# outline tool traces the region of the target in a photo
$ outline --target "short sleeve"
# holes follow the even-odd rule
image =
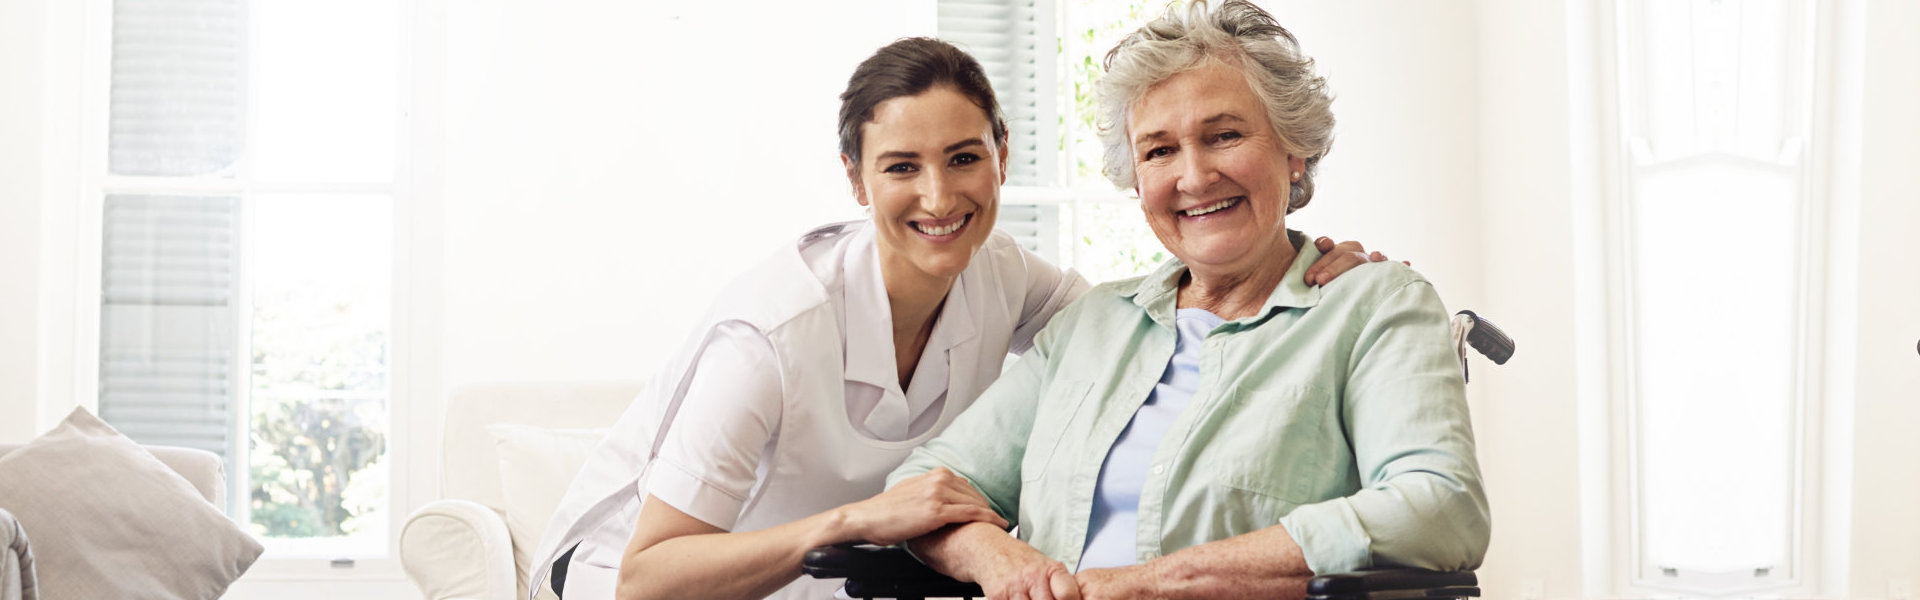
[[[763,452],[778,430],[783,408],[781,377],[776,356],[769,340],[755,328],[740,322],[722,322],[709,337],[694,364],[684,399],[663,441],[659,456],[646,480],[644,491],[693,517],[724,530],[732,529],[754,483]]]
[[[1019,253],[1025,276],[1026,291],[1017,325],[1009,345],[1009,352],[1023,354],[1031,347],[1034,337],[1051,319],[1058,311],[1085,293],[1090,287],[1089,283],[1073,269],[1062,269],[1037,255],[1020,248]]]

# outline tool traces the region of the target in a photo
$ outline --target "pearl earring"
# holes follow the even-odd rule
[[[1301,173],[1297,171],[1292,172],[1292,180],[1297,181],[1301,178]]]

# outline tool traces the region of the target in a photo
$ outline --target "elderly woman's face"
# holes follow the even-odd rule
[[[947,86],[936,86],[920,94],[889,99],[876,106],[873,119],[864,127],[862,160],[855,173],[860,204],[871,206],[883,269],[889,283],[920,280],[931,282],[952,279],[966,268],[974,251],[984,244],[995,224],[1000,185],[1004,182],[1005,157],[995,141],[986,113],[963,95]]]
[[[1151,87],[1130,111],[1127,124],[1142,208],[1153,231],[1167,249],[1194,270],[1243,274],[1262,267],[1277,244],[1288,243],[1283,228],[1292,172],[1304,168],[1304,160],[1289,157],[1271,127],[1262,104],[1238,69],[1212,60],[1204,66],[1175,75]]]

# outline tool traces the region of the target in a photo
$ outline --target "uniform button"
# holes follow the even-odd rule
[[[1164,470],[1164,465],[1154,465],[1151,472],[1155,475],[1159,475],[1163,474]]]

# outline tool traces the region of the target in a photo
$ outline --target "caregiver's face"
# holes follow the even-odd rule
[[[1285,213],[1290,190],[1290,173],[1304,166],[1304,161],[1289,157],[1268,121],[1264,107],[1239,69],[1211,60],[1203,66],[1173,76],[1151,87],[1130,110],[1127,123],[1142,209],[1152,230],[1166,248],[1191,268],[1251,273],[1270,255],[1272,243],[1285,243]]]
[[[995,224],[1000,186],[1004,181],[1005,153],[996,141],[985,112],[951,87],[937,85],[917,95],[892,98],[878,104],[863,133],[864,156],[858,166],[856,192],[861,203],[872,208],[883,271],[889,281],[925,279],[930,283],[949,281],[964,270],[974,252],[986,241]]]

